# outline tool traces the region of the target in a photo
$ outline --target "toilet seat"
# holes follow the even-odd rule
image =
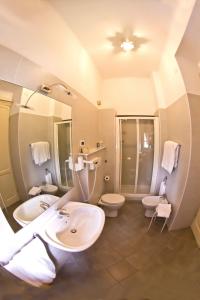
[[[102,203],[110,205],[116,205],[123,204],[125,201],[125,197],[119,194],[109,193],[110,194],[106,194],[102,195],[101,200]]]
[[[57,192],[58,191],[58,187],[54,185],[50,184],[48,184],[41,186],[42,193],[43,192],[49,194],[53,194]]]
[[[103,209],[105,213],[106,217],[117,217],[119,209],[122,207],[125,202],[125,197],[119,194],[109,193],[110,194],[106,194],[102,195],[98,203]]]
[[[153,207],[158,205],[161,201],[162,197],[158,196],[147,196],[143,198],[142,201],[143,204],[149,206],[153,206]]]

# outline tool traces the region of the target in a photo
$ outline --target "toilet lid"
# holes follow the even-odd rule
[[[103,203],[112,204],[116,204],[123,203],[125,201],[125,197],[119,194],[116,194],[112,193],[114,194],[109,193],[111,194],[106,194],[102,195],[101,200]]]
[[[142,200],[142,203],[146,205],[150,205],[149,206],[151,205],[154,206],[158,205],[161,201],[162,198],[159,196],[146,196],[148,197],[144,197]]]

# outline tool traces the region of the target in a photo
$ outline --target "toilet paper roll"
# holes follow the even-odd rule
[[[52,184],[52,176],[50,172],[48,172],[45,176],[46,185],[47,184]]]
[[[109,181],[110,180],[110,176],[106,175],[104,178],[105,181]]]

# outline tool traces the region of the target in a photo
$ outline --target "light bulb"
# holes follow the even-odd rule
[[[133,50],[135,46],[134,45],[132,41],[127,40],[123,42],[122,42],[120,46],[123,50],[127,52],[132,50],[132,48]]]

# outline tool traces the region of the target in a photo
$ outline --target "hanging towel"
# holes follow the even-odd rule
[[[42,241],[38,237],[34,238],[34,239],[21,249],[21,251],[16,254],[8,264],[3,267],[19,278],[30,284],[34,286],[39,287],[44,284],[52,283],[56,276],[56,269],[54,264],[50,258]]]
[[[173,169],[177,168],[179,155],[180,146],[178,143],[170,141],[166,141],[164,144],[164,149],[162,162],[161,166],[170,174],[172,173]]]
[[[32,156],[33,160],[35,164],[40,166],[44,163],[49,159],[50,159],[50,151],[49,142],[36,142],[31,144]]]

